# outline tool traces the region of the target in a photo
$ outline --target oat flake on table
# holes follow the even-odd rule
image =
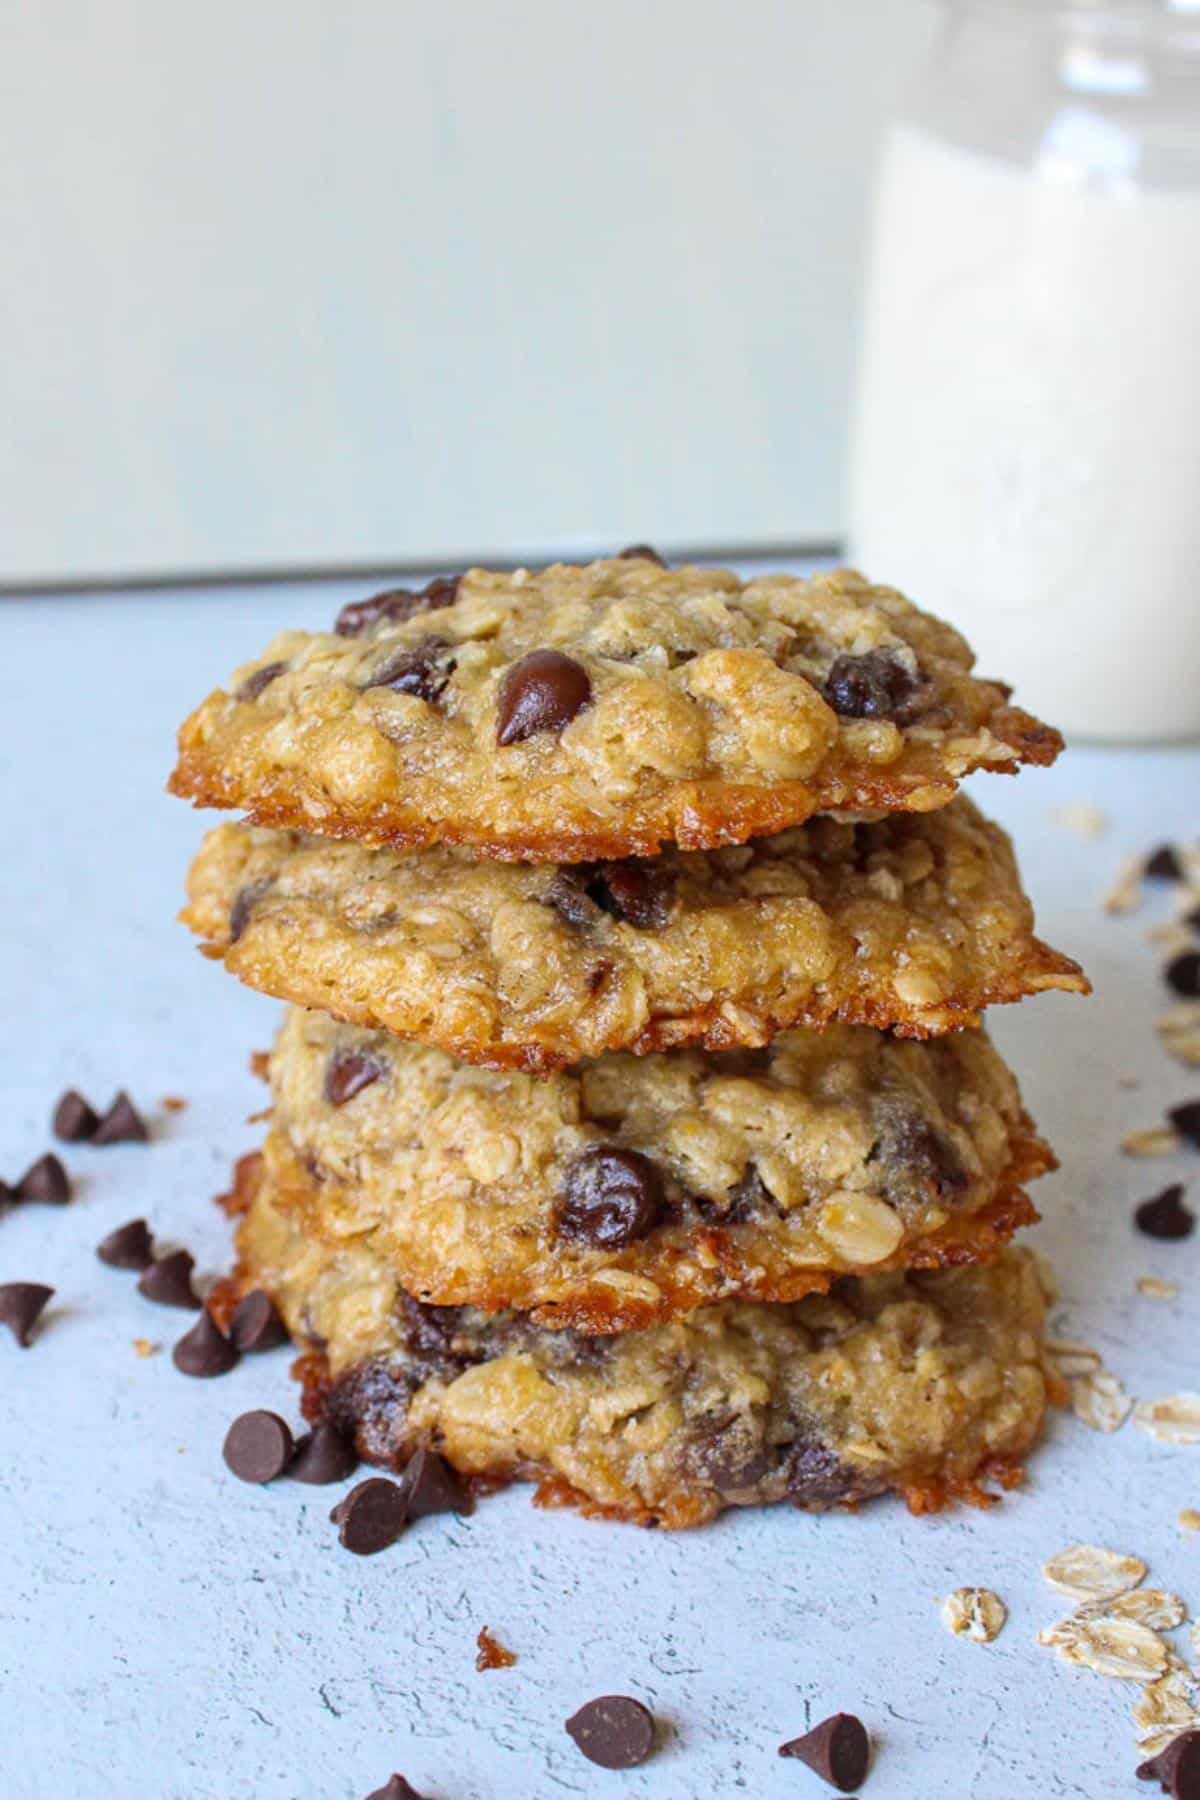
[[[1155,1632],[1133,1621],[1106,1616],[1093,1619],[1067,1618],[1038,1634],[1038,1643],[1055,1650],[1066,1661],[1084,1666],[1100,1674],[1117,1679],[1151,1682],[1166,1671],[1170,1653],[1165,1643]]]
[[[997,1637],[1007,1620],[1007,1609],[1003,1601],[992,1590],[976,1587],[962,1587],[953,1591],[942,1603],[941,1616],[946,1628],[955,1635],[966,1637],[974,1642],[989,1643]]]
[[[1104,1600],[1127,1593],[1138,1586],[1146,1577],[1147,1565],[1140,1558],[1095,1545],[1077,1544],[1069,1547],[1047,1561],[1042,1568],[1043,1577],[1058,1591],[1078,1600]]]
[[[1143,1430],[1160,1442],[1181,1445],[1200,1444],[1200,1395],[1184,1392],[1158,1399],[1139,1402],[1134,1411],[1135,1423]]]
[[[1091,1429],[1106,1433],[1116,1432],[1125,1424],[1133,1407],[1133,1400],[1119,1380],[1106,1371],[1082,1374],[1070,1382],[1071,1407],[1076,1417]]]

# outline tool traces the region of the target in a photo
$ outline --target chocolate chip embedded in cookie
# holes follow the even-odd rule
[[[535,1309],[540,1320],[602,1333],[650,1324],[730,1295],[783,1301],[826,1286],[835,1274],[985,1258],[1034,1215],[1022,1186],[1053,1163],[1023,1111],[1013,1078],[982,1032],[908,1044],[862,1027],[782,1034],[767,1050],[608,1057],[544,1078],[471,1069],[440,1053],[336,1024],[321,1013],[291,1010],[270,1059],[274,1120],[265,1153],[274,1179],[314,1231],[335,1243],[359,1236],[395,1267],[402,1288],[435,1306]],[[411,1314],[412,1350],[433,1373],[457,1366],[460,1355],[445,1311]],[[376,1076],[345,1099],[329,1074],[367,1064]]]
[[[563,1066],[610,1049],[657,1050],[698,1042],[715,1049],[765,1042],[779,1028],[841,1020],[923,1037],[977,1022],[982,1007],[1049,988],[1088,991],[1079,967],[1038,940],[1007,837],[963,798],[937,813],[853,824],[824,819],[742,847],[570,865],[503,864],[446,847],[405,854],[227,823],[209,835],[190,873],[185,919],[211,953],[249,984],[285,999],[436,1046],[471,1062],[536,1070]]]
[[[971,770],[1052,762],[1062,746],[1058,734],[1009,704],[1008,689],[972,676],[970,652],[957,633],[896,594],[846,570],[807,579],[775,574],[744,582],[728,570],[668,567],[636,546],[630,554],[590,564],[501,573],[476,570],[417,592],[394,590],[343,609],[335,634],[285,633],[197,709],[182,728],[172,790],[198,803],[243,809],[253,822],[402,847],[458,842],[502,859],[569,862],[654,854],[667,842],[694,849],[742,843],[835,809],[925,812],[945,804]]]
[[[1010,1250],[986,1267],[841,1281],[830,1293],[783,1306],[726,1302],[665,1325],[604,1338],[538,1327],[527,1317],[454,1308],[443,1337],[455,1350],[434,1372],[413,1343],[394,1268],[361,1234],[336,1243],[311,1234],[293,1195],[277,1191],[268,1165],[239,1231],[240,1280],[271,1290],[296,1339],[315,1348],[301,1363],[310,1385],[305,1409],[356,1436],[359,1452],[398,1471],[433,1441],[459,1473],[491,1481],[537,1479],[548,1502],[573,1501],[591,1513],[677,1527],[701,1523],[727,1507],[789,1502],[816,1512],[898,1488],[916,1510],[928,1510],[960,1492],[976,1497],[990,1465],[1012,1466],[1038,1435],[1049,1389],[1040,1342],[1046,1301],[1029,1255]],[[396,1519],[407,1517],[402,1492],[392,1508]]]

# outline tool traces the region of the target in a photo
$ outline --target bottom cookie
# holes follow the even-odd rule
[[[239,1270],[229,1293],[258,1286],[270,1292],[297,1342],[311,1353],[300,1360],[307,1412],[354,1434],[363,1457],[385,1465],[401,1464],[418,1444],[433,1444],[462,1472],[486,1481],[535,1480],[542,1503],[574,1503],[587,1513],[675,1528],[706,1522],[727,1507],[783,1502],[816,1512],[895,1489],[920,1513],[956,1498],[983,1502],[988,1477],[1010,1486],[1020,1477],[1019,1460],[1037,1438],[1054,1386],[1041,1346],[1046,1299],[1030,1253],[1009,1249],[988,1266],[840,1281],[829,1294],[786,1304],[720,1303],[663,1326],[603,1338],[538,1327],[524,1315],[422,1305],[401,1291],[389,1266],[366,1248],[332,1247],[299,1231],[293,1213],[278,1209],[256,1157],[239,1170]]]

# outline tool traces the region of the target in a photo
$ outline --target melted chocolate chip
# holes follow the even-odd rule
[[[404,1440],[408,1405],[420,1379],[406,1368],[394,1368],[375,1360],[354,1366],[338,1377],[323,1398],[324,1421],[353,1442],[363,1458],[387,1464],[394,1461]]]
[[[342,636],[360,636],[370,631],[381,621],[402,622],[418,614],[443,609],[455,601],[462,576],[438,577],[430,581],[422,590],[414,591],[401,588],[383,591],[362,601],[351,603],[341,609],[335,624],[335,631]]]
[[[396,648],[378,667],[363,684],[364,689],[387,687],[395,691],[415,696],[431,704],[435,703],[442,695],[456,666],[455,658],[447,654],[450,648],[445,639],[430,635],[414,645]]]
[[[157,1303],[183,1309],[200,1310],[202,1303],[193,1290],[192,1281],[194,1258],[184,1249],[154,1260],[145,1270],[137,1283],[138,1290],[144,1297]]]
[[[595,924],[603,913],[640,929],[660,929],[667,923],[670,913],[675,875],[656,860],[627,859],[597,863],[566,866],[558,870],[542,898],[570,923],[580,928]]]
[[[231,944],[238,942],[247,928],[254,909],[260,899],[270,890],[272,883],[267,880],[260,880],[249,884],[239,891],[232,904],[229,917],[229,936]]]
[[[459,1338],[463,1310],[458,1307],[429,1305],[402,1291],[398,1298],[398,1313],[403,1322],[404,1346],[411,1360],[415,1376],[420,1382],[432,1377],[451,1379],[480,1358],[464,1348]]]
[[[359,1464],[353,1444],[329,1424],[319,1424],[297,1441],[294,1457],[287,1470],[289,1478],[310,1485],[325,1485],[345,1479]]]
[[[405,1467],[402,1478],[407,1518],[412,1519],[444,1512],[468,1514],[473,1510],[472,1501],[457,1472],[443,1457],[423,1446],[415,1452]]]
[[[766,1212],[778,1212],[774,1200],[756,1167],[750,1163],[737,1184],[729,1193],[724,1210],[713,1208],[711,1203],[701,1203],[702,1210],[718,1222],[728,1225],[741,1224]]]
[[[496,740],[500,746],[508,746],[545,732],[561,732],[591,700],[591,683],[586,671],[576,661],[554,650],[532,651],[509,668],[500,682],[497,704]]]
[[[206,1309],[192,1328],[175,1346],[172,1359],[177,1369],[186,1375],[198,1378],[213,1378],[228,1372],[240,1362],[239,1352],[221,1332]]]
[[[665,1210],[663,1180],[654,1163],[640,1153],[614,1145],[594,1145],[577,1155],[565,1169],[557,1226],[560,1236],[594,1249],[619,1249],[649,1234]]]
[[[829,1785],[844,1793],[854,1793],[861,1787],[866,1775],[870,1758],[870,1740],[860,1720],[854,1715],[839,1713],[827,1719],[805,1735],[780,1745],[778,1755],[800,1760]]]
[[[884,1094],[875,1108],[875,1119],[878,1137],[868,1158],[870,1162],[880,1161],[887,1176],[889,1188],[903,1188],[906,1182],[932,1189],[938,1198],[950,1198],[968,1185],[968,1177],[957,1147],[952,1140],[936,1129],[928,1118],[901,1100]]]
[[[339,1543],[356,1555],[373,1555],[389,1547],[397,1541],[408,1523],[405,1495],[399,1484],[384,1477],[370,1477],[357,1485],[333,1510],[330,1518],[339,1525]]]
[[[626,547],[617,553],[617,560],[642,560],[651,562],[664,569],[668,566],[664,558],[650,546],[643,544],[635,544]]]
[[[274,1480],[289,1466],[294,1448],[291,1431],[285,1421],[274,1413],[264,1410],[255,1410],[239,1416],[228,1430],[223,1447],[223,1458],[230,1471],[242,1481],[260,1485]]]
[[[1169,961],[1164,971],[1165,980],[1174,993],[1184,998],[1200,998],[1200,952],[1184,951]]]
[[[59,1205],[68,1203],[71,1196],[71,1186],[66,1170],[60,1159],[54,1153],[46,1153],[28,1168],[12,1189],[12,1196],[16,1201]]]
[[[686,1461],[694,1474],[723,1494],[749,1493],[770,1474],[777,1460],[763,1443],[760,1421],[748,1413],[706,1421],[697,1427],[687,1447]]]
[[[55,1108],[52,1121],[53,1134],[61,1141],[70,1143],[87,1141],[92,1138],[99,1123],[99,1116],[84,1097],[77,1090],[64,1091]]]
[[[1146,1235],[1155,1239],[1174,1240],[1189,1237],[1195,1228],[1195,1217],[1184,1203],[1184,1190],[1182,1184],[1171,1184],[1158,1195],[1144,1201],[1136,1207],[1134,1217],[1137,1228]]]
[[[798,1437],[780,1453],[789,1498],[800,1506],[823,1509],[859,1496],[862,1491],[861,1478],[820,1440]]]
[[[385,1075],[386,1067],[383,1063],[361,1052],[350,1050],[337,1050],[330,1057],[324,1080],[324,1097],[331,1106],[340,1107]]]
[[[9,1328],[20,1347],[27,1348],[31,1345],[33,1328],[55,1291],[52,1287],[30,1282],[11,1282],[0,1285],[0,1324]]]
[[[91,1138],[92,1144],[97,1147],[127,1142],[148,1142],[149,1134],[146,1125],[127,1093],[121,1089],[113,1100],[105,1114],[101,1117]]]
[[[246,1294],[239,1302],[232,1315],[229,1332],[230,1341],[241,1354],[253,1354],[281,1346],[288,1341],[288,1332],[269,1295],[257,1288]]]
[[[829,706],[842,717],[890,720],[901,724],[911,717],[913,703],[920,690],[920,682],[894,653],[878,648],[860,655],[842,654],[835,657],[824,682],[823,695]]]
[[[565,1729],[583,1755],[597,1766],[613,1770],[635,1767],[646,1761],[654,1749],[655,1725],[653,1716],[643,1704],[630,1696],[601,1696],[587,1703],[565,1722]]]
[[[96,1254],[101,1261],[113,1268],[141,1271],[149,1267],[154,1260],[152,1238],[145,1220],[140,1218],[128,1222],[108,1234],[97,1247]]]
[[[288,669],[288,663],[281,661],[276,661],[262,666],[253,672],[238,688],[236,698],[243,702],[251,702],[257,699],[261,693]]]

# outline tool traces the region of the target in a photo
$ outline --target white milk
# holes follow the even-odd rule
[[[874,268],[867,304],[850,493],[852,559],[872,577],[892,583],[959,626],[977,649],[979,670],[1013,682],[1019,700],[1071,733],[1121,739],[1179,738],[1200,733],[1200,195],[1193,191],[1095,191],[1054,172],[995,161],[906,125],[892,132],[881,179]]]

